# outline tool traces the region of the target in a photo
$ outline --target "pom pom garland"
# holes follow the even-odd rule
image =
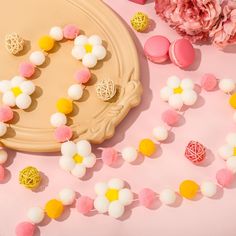
[[[51,28],[49,34],[55,41],[61,41],[63,38],[64,37],[62,28],[57,26],[55,26]]]
[[[66,39],[68,39],[72,40],[76,38],[79,34],[80,32],[79,28],[75,25],[71,24],[67,25],[66,25],[63,30],[63,34]]]
[[[156,146],[154,142],[152,140],[148,139],[144,139],[140,141],[139,148],[139,152],[145,156],[150,157],[156,152]]]
[[[4,105],[0,107],[0,122],[7,122],[13,119],[13,112],[11,108],[8,106]]]
[[[55,44],[55,40],[50,36],[44,36],[40,38],[38,43],[41,50],[45,51],[46,52],[47,52],[53,49],[53,48]]]
[[[101,158],[102,158],[103,163],[109,166],[113,165],[117,160],[118,159],[118,155],[117,151],[113,148],[106,148],[102,150]]]
[[[225,93],[230,93],[234,91],[235,87],[235,82],[231,79],[221,79],[219,83],[219,86],[220,90],[221,90]]]
[[[27,216],[30,222],[34,224],[37,224],[43,221],[44,217],[44,210],[39,207],[32,207],[34,208],[30,208],[28,211]]]
[[[173,190],[169,189],[165,189],[161,191],[159,197],[160,201],[164,204],[169,205],[174,204],[176,200],[176,194]]]
[[[34,236],[35,230],[36,230],[36,226],[33,224],[29,222],[21,222],[23,223],[19,223],[16,227],[15,232],[16,236]]]
[[[199,187],[194,181],[190,180],[186,180],[182,182],[179,187],[179,191],[181,196],[188,199],[192,199],[196,197]]]
[[[206,197],[212,198],[210,197],[212,197],[216,194],[217,190],[217,187],[215,183],[208,181],[204,182],[203,182],[200,187],[202,195]]]
[[[64,207],[61,201],[55,200],[57,199],[53,199],[49,201],[48,201],[45,206],[45,212],[49,218],[53,219],[57,219],[62,215],[64,208]]]
[[[91,73],[88,68],[84,68],[80,70],[78,70],[75,74],[75,78],[76,82],[80,84],[84,84],[88,82],[89,81],[91,77]]]
[[[33,64],[26,62],[24,62],[20,64],[19,69],[19,73],[22,77],[29,78],[35,73],[35,66]]]
[[[76,209],[77,209],[79,213],[84,214],[84,215],[89,213],[93,208],[93,204],[94,204],[92,199],[86,196],[80,196],[82,197],[78,198],[76,205]]]
[[[55,139],[59,142],[64,142],[70,140],[73,134],[71,128],[65,125],[60,125],[62,126],[57,127],[54,134]]]
[[[32,64],[36,66],[40,66],[44,63],[46,58],[45,57],[44,53],[40,51],[36,51],[32,53],[31,54],[29,59]]]
[[[223,187],[229,187],[233,180],[233,176],[234,178],[232,171],[229,170],[225,168],[223,169],[221,169],[217,171],[216,176],[216,177],[218,184],[222,186]]]
[[[143,189],[139,192],[138,197],[140,204],[147,208],[151,208],[156,198],[156,196],[155,191],[154,193],[151,189],[145,188]]]
[[[206,150],[204,146],[200,143],[195,141],[190,141],[186,148],[185,153],[185,157],[194,163],[199,163],[203,161],[205,159],[206,155]]]
[[[174,126],[178,124],[180,120],[180,116],[176,111],[172,110],[168,110],[164,112],[163,112],[162,116],[162,120],[168,125],[170,126]]]
[[[74,202],[75,198],[75,193],[72,189],[66,188],[64,189],[62,189],[59,193],[59,198],[63,205],[70,205]]]

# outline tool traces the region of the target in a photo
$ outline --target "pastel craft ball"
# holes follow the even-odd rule
[[[165,127],[159,126],[161,127],[156,127],[154,128],[152,134],[153,132],[153,135],[157,141],[165,141],[168,137],[168,131]]]
[[[131,147],[126,147],[122,150],[121,155],[122,153],[122,157],[126,162],[130,163],[133,162],[137,159],[138,155],[138,153],[136,149],[137,148]]]
[[[72,40],[76,38],[79,34],[80,32],[79,28],[75,25],[71,24],[69,24],[65,26],[63,30],[63,34],[66,39],[68,39]]]
[[[58,127],[57,127],[54,134],[55,139],[59,142],[64,142],[70,140],[73,134],[72,130],[69,126],[63,125]]]
[[[42,50],[47,52],[51,50],[52,50],[55,44],[55,40],[50,36],[44,36],[40,38],[38,43],[41,50],[42,48]]]
[[[80,84],[84,84],[88,82],[89,81],[91,77],[91,73],[89,69],[88,68],[84,68],[79,70],[75,73],[75,78],[76,82]]]
[[[201,86],[204,90],[209,91],[213,91],[216,87],[218,83],[217,78],[212,74],[204,74],[201,79]]]
[[[236,173],[236,156],[231,156],[233,157],[229,157],[226,161],[226,165],[228,169],[234,173]]]
[[[102,151],[101,157],[104,164],[108,165],[109,166],[113,165],[117,160],[118,159],[118,155],[117,151],[113,148],[104,148]]]
[[[148,188],[145,188],[143,189],[139,192],[138,197],[140,204],[146,207],[147,208],[151,208],[155,200],[156,196],[155,192]]]
[[[56,109],[57,107],[58,112],[64,113],[65,115],[70,114],[73,110],[73,104],[71,100],[66,98],[61,98],[57,101],[56,105]]]
[[[88,214],[93,208],[93,199],[90,198],[86,196],[80,196],[82,197],[78,198],[76,205],[76,209],[82,214]]]
[[[79,100],[83,95],[83,88],[81,84],[75,84],[71,85],[68,89],[67,93],[70,99],[75,100]]]
[[[174,126],[178,124],[180,120],[180,115],[174,110],[168,109],[170,110],[168,110],[164,112],[163,112],[162,116],[162,120],[168,125],[170,126]]]
[[[16,236],[33,236],[35,232],[36,226],[33,224],[29,222],[21,222],[23,223],[19,223],[16,227],[15,232]]]
[[[5,176],[5,170],[3,166],[1,164],[0,166],[0,182],[2,182],[4,180]]]
[[[19,67],[19,72],[20,76],[27,78],[30,78],[35,72],[35,66],[31,63],[26,62],[22,62]]]
[[[234,80],[230,79],[221,79],[219,83],[219,86],[220,90],[221,90],[225,93],[231,93],[235,88],[235,84]]]
[[[159,196],[160,200],[163,204],[170,205],[175,203],[176,199],[176,194],[173,190],[169,189],[165,189],[161,191]]]
[[[186,180],[182,182],[179,187],[179,191],[181,196],[188,199],[192,199],[196,197],[199,187],[198,184],[191,180]]]
[[[43,221],[44,217],[44,210],[42,208],[38,207],[33,207],[29,209],[27,213],[27,216],[31,223],[36,224],[37,224]]]
[[[34,51],[36,52],[32,52],[30,56],[30,58],[29,58],[31,63],[36,66],[40,66],[44,63],[46,58],[45,57],[44,53],[40,51]]]
[[[212,197],[216,194],[217,190],[217,188],[216,184],[212,182],[206,181],[207,182],[203,182],[200,187],[201,188],[201,192],[203,195],[203,196],[211,198]]]
[[[64,207],[61,201],[55,200],[57,199],[53,199],[49,201],[48,201],[45,206],[45,212],[49,218],[55,219],[59,218],[62,214],[64,209]]]
[[[222,186],[223,187],[229,187],[233,180],[234,175],[233,175],[232,171],[225,168],[223,169],[221,169],[217,171],[216,176],[216,177],[218,184]]]
[[[50,31],[49,35],[56,41],[61,41],[63,38],[64,37],[62,28],[57,26],[55,26],[51,28]]]
[[[5,105],[4,105],[0,107],[0,122],[7,122],[13,119],[13,115],[14,115],[12,110],[9,106]]]
[[[139,146],[139,152],[145,156],[150,157],[156,152],[156,146],[154,142],[152,140],[148,139],[144,139],[140,141]]]
[[[60,201],[64,204],[62,205],[70,205],[74,202],[76,195],[75,191],[72,191],[74,190],[67,188],[62,189],[59,193],[59,197]]]
[[[65,114],[58,112],[53,114],[52,114],[50,118],[50,122],[53,127],[58,127],[62,125],[65,125],[67,123],[67,119],[65,115]]]

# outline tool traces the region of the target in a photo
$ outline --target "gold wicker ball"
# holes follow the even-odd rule
[[[141,12],[137,12],[132,18],[131,20],[131,24],[134,29],[139,32],[145,31],[149,26],[149,17],[145,14]]]
[[[29,189],[34,189],[38,187],[40,183],[41,179],[40,172],[34,167],[29,166],[20,171],[19,178],[19,183],[25,187]]]

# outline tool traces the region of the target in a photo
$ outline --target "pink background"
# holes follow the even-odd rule
[[[9,152],[10,156],[7,166],[8,176],[6,182],[0,185],[0,236],[14,236],[14,228],[17,223],[26,219],[26,212],[30,207],[39,205],[43,207],[46,201],[57,196],[58,191],[65,187],[70,187],[82,194],[95,197],[93,186],[98,181],[105,181],[113,177],[118,177],[127,181],[136,194],[142,187],[150,187],[158,192],[165,187],[171,187],[177,191],[180,182],[185,179],[192,179],[200,183],[205,180],[215,180],[215,172],[220,168],[224,167],[224,161],[217,156],[217,150],[220,145],[224,144],[226,135],[236,129],[232,119],[233,112],[228,103],[228,97],[219,91],[208,93],[202,91],[196,106],[192,109],[187,110],[181,126],[174,128],[168,143],[161,145],[155,158],[147,159],[140,158],[136,164],[119,163],[116,169],[105,166],[99,161],[94,169],[85,176],[84,180],[78,180],[58,167],[58,155],[39,155]],[[164,206],[157,202],[156,206],[151,211],[135,204],[128,208],[122,220],[116,220],[106,215],[82,216],[73,208],[67,209],[61,219],[56,221],[46,220],[40,226],[37,235],[48,236],[82,235],[91,236],[114,236],[137,235],[185,236],[189,235],[194,236],[235,236],[236,228],[235,220],[236,204],[236,181],[231,188],[220,190],[214,200],[200,197],[193,201],[179,199],[174,207]],[[160,118],[162,111],[169,107],[159,99],[159,89],[165,85],[167,76],[177,75],[182,78],[187,77],[191,78],[197,83],[204,72],[213,72],[220,78],[228,77],[234,79],[235,71],[235,48],[231,48],[228,52],[221,52],[210,45],[197,46],[197,59],[195,65],[188,70],[184,71],[169,63],[162,65],[156,65],[149,62],[143,57],[142,46],[147,38],[155,34],[162,34],[168,36],[171,41],[179,36],[156,16],[154,10],[154,1],[150,1],[144,6],[135,4],[124,0],[105,0],[105,2],[127,22],[134,13],[139,10],[147,13],[156,23],[148,33],[132,33],[139,52],[142,71],[142,80],[144,91],[143,99],[140,106],[131,111],[125,120],[117,127],[115,136],[110,140],[106,142],[101,146],[114,146],[119,149],[128,145],[137,146],[140,139],[151,136],[152,128],[163,123]],[[28,191],[18,184],[18,172],[23,168],[30,165],[37,167],[44,175],[42,188],[35,192]],[[192,139],[202,142],[208,149],[208,160],[203,166],[195,166],[183,157],[184,147]]]

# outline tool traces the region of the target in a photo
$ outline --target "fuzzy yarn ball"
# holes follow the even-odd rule
[[[199,188],[198,184],[191,180],[186,180],[182,182],[179,187],[179,192],[182,197],[189,199],[193,199],[197,194]]]
[[[13,112],[11,108],[10,107],[6,105],[2,105],[0,108],[0,122],[7,122],[13,119]]]
[[[146,207],[147,208],[151,208],[151,205],[152,207],[154,201],[155,201],[156,196],[155,192],[148,188],[145,188],[143,189],[139,192],[138,197],[140,204]]]
[[[201,86],[204,90],[209,91],[213,91],[216,87],[218,83],[217,80],[218,79],[214,76],[216,75],[210,74],[204,74],[201,80]]]
[[[79,28],[75,25],[71,24],[69,24],[65,26],[63,30],[63,34],[66,39],[68,39],[72,40],[76,38],[79,34],[80,32]]]
[[[27,78],[30,78],[35,72],[35,67],[32,63],[26,62],[24,62],[20,64],[19,68],[19,72],[20,76]]]
[[[56,106],[56,107],[59,113],[60,112],[66,114],[66,115],[72,112],[73,110],[73,104],[71,100],[66,98],[61,98],[57,101]]]
[[[101,157],[104,164],[108,165],[109,166],[113,165],[117,160],[118,158],[118,152],[113,148],[104,148],[102,151]]]
[[[187,146],[185,150],[185,157],[189,160],[194,163],[199,163],[203,161],[205,159],[206,155],[206,148],[200,143],[196,141],[190,141]]]
[[[88,82],[89,81],[91,77],[91,73],[89,69],[88,68],[84,68],[79,70],[75,73],[75,78],[76,82],[80,84],[84,84]]]
[[[53,199],[49,201],[48,201],[45,206],[45,212],[49,218],[53,219],[57,219],[58,218],[62,215],[64,208],[64,207],[61,201],[55,200],[57,199]]]
[[[60,125],[62,126],[57,127],[54,134],[55,139],[59,142],[64,142],[70,140],[73,134],[72,129],[69,127],[65,125]]]
[[[41,50],[48,52],[48,51],[52,50],[55,44],[55,40],[50,36],[44,36],[40,38],[38,43]]]
[[[19,223],[16,227],[15,232],[16,236],[33,236],[35,231],[36,227],[35,225],[29,222],[23,222]]]
[[[167,111],[163,112],[162,116],[162,120],[168,125],[170,126],[174,126],[177,125],[180,120],[180,115],[174,110],[168,109],[170,110],[165,110]]]
[[[233,172],[225,168],[223,169],[221,169],[217,171],[216,176],[216,177],[218,184],[222,186],[223,187],[229,187],[233,180],[234,174],[233,176]]]
[[[139,152],[145,156],[150,157],[156,152],[156,146],[154,142],[152,140],[148,139],[144,139],[140,141],[139,146]]]
[[[76,209],[79,210],[77,211],[83,214],[87,214],[92,210],[94,206],[93,205],[93,201],[94,203],[93,199],[90,198],[86,196],[80,196],[82,197],[78,198],[76,205]]]

